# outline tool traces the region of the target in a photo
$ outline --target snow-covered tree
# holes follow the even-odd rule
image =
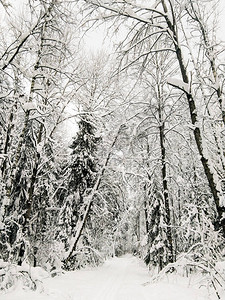
[[[37,3],[30,0],[24,8],[27,16],[12,28],[12,38],[16,39],[3,51],[1,59],[1,73],[8,77],[9,87],[15,87],[13,94],[7,94],[1,104],[6,107],[4,119],[6,124],[3,128],[3,158],[1,169],[4,180],[3,200],[1,204],[2,236],[3,246],[9,257],[21,264],[25,257],[29,258],[33,246],[29,243],[32,238],[31,220],[39,210],[41,205],[45,206],[48,202],[48,198],[53,189],[50,189],[44,200],[41,196],[42,175],[48,171],[43,169],[51,164],[49,160],[53,161],[52,150],[53,144],[52,140],[56,127],[60,122],[66,101],[64,97],[68,92],[68,86],[72,79],[66,71],[65,67],[68,56],[67,37],[62,37],[61,27],[63,23],[57,13],[63,9],[61,4],[51,0],[47,5],[41,1]],[[57,80],[57,87],[54,81]]]
[[[121,65],[122,70],[126,69],[130,66],[139,63],[141,66],[140,71],[144,72],[151,63],[151,59],[156,53],[171,52],[176,60],[178,72],[175,77],[168,76],[168,84],[172,86],[183,94],[186,100],[188,106],[191,126],[199,158],[212,195],[217,212],[217,223],[223,234],[225,233],[224,218],[224,209],[223,175],[224,171],[221,162],[222,157],[221,154],[221,125],[223,129],[223,106],[224,98],[221,92],[220,84],[217,80],[217,86],[213,85],[217,96],[217,101],[213,102],[216,107],[217,117],[220,121],[217,127],[220,133],[220,138],[217,142],[220,151],[214,152],[213,157],[210,152],[210,144],[207,140],[203,119],[202,108],[207,109],[207,102],[202,107],[201,100],[205,98],[202,92],[201,85],[195,85],[195,76],[198,77],[194,70],[186,62],[186,52],[191,53],[192,49],[186,42],[184,50],[183,41],[182,22],[186,20],[186,9],[193,21],[198,23],[200,37],[203,41],[205,45],[205,50],[197,53],[202,53],[209,62],[210,74],[210,81],[215,82],[219,77],[215,72],[216,55],[208,39],[207,30],[202,20],[201,11],[205,11],[207,4],[203,1],[197,1],[198,5],[196,6],[193,0],[182,3],[175,2],[173,5],[171,0],[163,0],[157,1],[151,6],[130,1],[114,1],[112,4],[111,1],[86,1],[89,7],[103,10],[103,14],[109,19],[114,19],[127,21],[128,31],[125,40],[121,44],[122,53],[123,57]],[[194,29],[183,26],[187,39]],[[193,38],[195,45],[199,45],[197,40]],[[220,162],[219,170],[215,160]],[[215,93],[211,93],[210,101]],[[94,12],[90,10],[90,14]]]
[[[80,220],[84,219],[84,212],[86,207],[85,198],[91,193],[96,181],[99,168],[98,160],[96,154],[101,138],[96,136],[96,130],[93,117],[90,115],[83,115],[78,122],[78,131],[70,147],[71,149],[71,158],[68,163],[67,180],[67,191],[63,200],[62,213],[60,221],[62,229],[59,234],[60,239],[65,241],[66,252],[70,248],[70,239],[75,238],[76,240],[73,245],[73,251],[74,253],[66,263],[66,268],[75,268],[71,265],[71,261],[74,263],[76,248],[80,238],[77,234],[76,230]],[[86,224],[87,226],[87,219]]]

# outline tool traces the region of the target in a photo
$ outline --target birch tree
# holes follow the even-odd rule
[[[62,36],[62,32],[60,28],[60,14],[63,13],[61,5],[51,0],[47,5],[41,2],[37,5],[31,2],[27,10],[29,19],[29,23],[33,29],[20,40],[16,41],[17,45],[10,51],[4,53],[3,57],[11,57],[4,62],[2,69],[15,68],[16,74],[22,78],[21,84],[26,85],[26,92],[29,85],[29,91],[23,94],[22,99],[19,103],[14,104],[14,111],[21,116],[18,123],[18,126],[13,134],[9,131],[11,125],[6,133],[5,146],[4,148],[10,162],[11,167],[7,169],[5,160],[2,167],[7,185],[5,189],[5,199],[2,204],[2,216],[5,220],[4,239],[8,254],[15,259],[21,264],[25,256],[29,254],[30,243],[29,236],[33,236],[30,221],[35,209],[40,210],[34,201],[38,198],[35,194],[35,189],[40,178],[41,174],[45,173],[42,166],[47,167],[43,154],[52,160],[51,148],[52,146],[52,135],[57,125],[60,121],[60,118],[54,120],[54,114],[57,110],[61,113],[65,107],[62,92],[67,94],[68,80],[71,81],[69,74],[65,69],[63,70],[67,54],[67,42]],[[9,116],[9,121],[12,122],[14,117],[11,112]],[[57,87],[55,83],[56,78],[60,82],[61,86]],[[10,138],[14,144],[9,150]],[[29,47],[34,47],[35,51],[31,53]],[[18,135],[18,139],[12,138],[16,134]],[[29,67],[26,65],[29,60]]]

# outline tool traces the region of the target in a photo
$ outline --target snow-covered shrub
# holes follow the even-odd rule
[[[78,249],[74,254],[74,260],[72,257],[71,262],[72,265],[71,268],[75,269],[79,269],[87,267],[94,267],[98,266],[104,262],[104,259],[101,254],[98,250],[88,246],[83,246],[82,248],[78,248]]]
[[[14,289],[15,287],[19,285],[23,287],[25,289],[37,290],[42,291],[43,289],[42,280],[45,278],[49,277],[49,273],[40,267],[32,267],[25,263],[24,263],[20,266],[0,260],[0,290],[5,290]]]
[[[190,277],[198,275],[198,280],[194,283],[200,287],[204,287],[208,289],[209,293],[215,293],[220,300],[220,294],[225,293],[225,262],[222,255],[220,245],[221,247],[221,239],[218,233],[212,231],[212,234],[204,244],[200,242],[195,244],[185,253],[180,254],[175,263],[169,264],[160,272],[155,276],[153,277],[153,281],[161,279],[169,274],[174,273],[180,276],[185,276]]]
[[[57,275],[62,273],[63,260],[65,253],[64,245],[63,242],[57,241],[51,241],[53,242],[48,241],[47,243],[41,244],[38,245],[38,249],[37,253],[38,259],[38,264],[44,267],[53,277]]]

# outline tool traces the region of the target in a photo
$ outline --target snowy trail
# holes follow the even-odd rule
[[[125,257],[112,259],[107,262],[101,267],[94,269],[85,270],[77,272],[72,272],[74,281],[73,288],[67,279],[71,278],[71,274],[66,274],[65,276],[57,278],[65,293],[67,293],[70,298],[74,300],[78,299],[81,300],[119,300],[121,299],[126,300],[146,299],[142,291],[144,288],[142,284],[149,280],[148,271],[137,259],[131,256],[127,256]],[[51,286],[52,281],[48,283]]]
[[[117,299],[131,299],[129,300],[136,299],[145,299],[142,290],[143,288],[141,284],[148,280],[148,275],[145,269],[138,265],[136,260],[129,257],[128,258],[124,258],[113,260],[108,264],[108,268],[102,269],[101,274],[101,278],[99,291],[93,299],[96,300],[101,300],[106,299],[110,300]],[[136,273],[138,268],[139,272]]]
[[[146,267],[142,261],[130,255],[109,260],[101,267],[68,272],[64,275],[53,278],[44,279],[44,290],[42,293],[29,291],[25,291],[19,286],[13,291],[4,295],[0,294],[0,300],[34,300],[182,300],[205,300],[210,298],[204,297],[201,291],[195,289],[187,286],[187,279],[183,283],[181,277],[176,277],[172,282],[166,281],[145,286],[143,284],[150,280],[150,276]]]

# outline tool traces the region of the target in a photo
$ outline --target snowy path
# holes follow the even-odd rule
[[[127,300],[146,299],[143,293],[143,283],[149,280],[148,272],[144,266],[135,258],[131,256],[127,256],[122,258],[115,258],[108,261],[101,267],[96,269],[79,271],[80,272],[72,272],[74,283],[71,290],[71,274],[66,274],[65,276],[56,279],[63,288],[64,292],[70,295],[71,299],[88,300],[121,300],[119,299]],[[50,286],[53,281],[49,282]]]
[[[40,293],[37,292],[25,291],[18,287],[14,291],[4,295],[0,295],[0,300],[182,300],[199,300],[210,299],[203,296],[199,290],[187,287],[187,281],[182,284],[182,280],[179,276],[174,282],[170,283],[166,281],[162,283],[150,284],[144,287],[143,283],[147,282],[150,278],[146,267],[141,261],[130,255],[128,255],[121,258],[114,258],[108,261],[102,266],[97,268],[81,270],[67,273],[65,275],[52,278],[44,279],[44,292]]]

